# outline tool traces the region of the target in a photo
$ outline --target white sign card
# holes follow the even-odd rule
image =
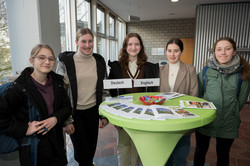
[[[134,82],[134,87],[148,87],[157,86],[161,85],[158,83],[160,83],[160,79],[158,78],[153,78],[151,79],[135,79]]]
[[[132,88],[132,81],[129,77],[129,79],[111,79],[103,80],[104,88],[105,89],[110,89],[125,88]]]

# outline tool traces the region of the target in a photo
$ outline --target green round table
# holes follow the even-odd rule
[[[199,116],[200,117],[185,119],[169,119],[164,121],[160,120],[153,120],[131,119],[120,116],[115,115],[102,109],[99,106],[99,113],[108,119],[110,123],[115,125],[120,126],[127,132],[133,141],[137,149],[139,155],[144,166],[163,166],[166,162],[171,154],[175,146],[180,139],[188,130],[203,126],[211,122],[215,119],[216,115],[216,109],[191,109],[185,108],[186,110]],[[186,95],[177,98],[165,101],[163,105],[166,106],[179,106],[179,100],[202,101],[206,101],[206,100],[196,97]],[[143,105],[139,99],[139,97],[147,95],[155,95],[160,94],[159,92],[155,93],[144,93],[140,93],[126,94],[133,97],[133,104]],[[107,104],[105,101],[101,105]]]

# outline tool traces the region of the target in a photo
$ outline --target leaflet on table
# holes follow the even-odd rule
[[[118,102],[116,103],[112,103],[105,105],[101,105],[101,108],[105,110],[106,110],[106,111],[119,116],[123,116],[129,118],[133,118],[129,116],[128,117],[128,113],[132,110],[135,108],[134,107],[129,105],[131,104],[127,102],[121,102],[123,103]]]
[[[192,118],[199,117],[199,116],[192,113],[180,107],[168,107],[172,110],[173,110],[174,113],[177,114],[183,118]]]
[[[119,96],[115,97],[107,97],[105,98],[105,102],[133,102],[133,96]]]
[[[182,94],[175,92],[164,92],[166,93],[159,94],[156,96],[161,96],[166,98],[167,99],[172,99],[183,96],[186,94]]]
[[[158,120],[175,119],[188,118],[197,117],[199,117],[191,113],[186,110],[179,107],[171,107],[156,105],[146,106],[138,105],[131,103],[112,103],[105,105],[101,105],[101,108],[104,109],[109,112],[116,115],[132,119],[132,118],[150,120]]]
[[[216,109],[216,108],[212,102],[208,102],[192,101],[180,100],[179,103],[180,101],[180,106],[183,108],[191,108],[206,109]]]
[[[161,117],[161,119],[178,119],[187,118],[191,118],[200,117],[178,106],[164,106],[156,105],[152,105],[153,109],[157,110],[156,111],[156,116]]]

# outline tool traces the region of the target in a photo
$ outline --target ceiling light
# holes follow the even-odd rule
[[[178,2],[180,0],[171,0],[171,2]]]

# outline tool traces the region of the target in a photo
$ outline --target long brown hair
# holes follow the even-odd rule
[[[139,40],[141,48],[141,49],[138,55],[137,56],[137,61],[138,69],[141,69],[143,66],[147,61],[147,56],[145,52],[144,46],[141,38],[139,34],[135,33],[129,33],[129,35],[128,33],[124,39],[123,44],[123,46],[121,50],[120,49],[119,62],[120,64],[123,69],[128,70],[129,56],[126,50],[128,43],[129,39],[133,37],[135,37]]]

